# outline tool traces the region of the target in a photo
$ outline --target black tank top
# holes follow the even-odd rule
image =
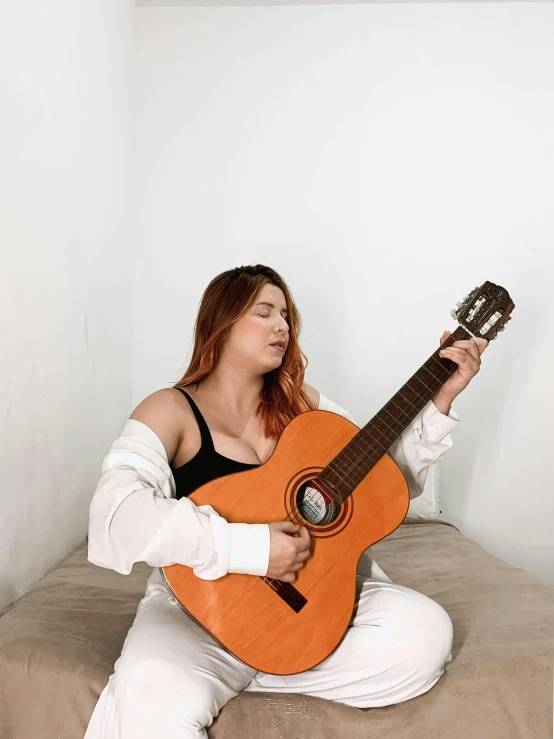
[[[216,478],[256,467],[260,464],[244,463],[223,456],[215,451],[212,437],[205,420],[197,406],[188,393],[181,388],[174,388],[181,391],[189,402],[198,423],[201,435],[201,447],[195,456],[185,464],[177,468],[172,468],[176,486],[176,498],[180,499],[189,495],[200,486]]]

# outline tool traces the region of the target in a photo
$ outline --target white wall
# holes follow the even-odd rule
[[[218,272],[242,264],[265,262],[281,272],[291,287],[304,318],[303,346],[309,358],[307,381],[367,421],[433,351],[443,330],[456,328],[448,312],[471,288],[489,278],[509,289],[518,307],[508,328],[486,351],[482,371],[454,406],[463,417],[441,471],[444,516],[493,553],[554,583],[553,494],[550,470],[554,331],[552,321],[554,162],[554,5],[537,3],[458,3],[276,7],[142,8],[135,14],[137,57],[135,219],[135,294],[133,406],[148,394],[175,381],[189,360],[195,314],[203,289]]]
[[[130,208],[131,153],[130,122],[131,0],[60,0],[54,3],[31,0],[3,4],[0,16],[0,298],[1,321],[0,402],[0,612],[32,585],[37,579],[86,538],[89,499],[99,477],[101,461],[128,414],[131,399],[132,317],[131,217]]]

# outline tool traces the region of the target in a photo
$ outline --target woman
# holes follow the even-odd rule
[[[175,563],[190,566],[200,579],[217,579],[228,572],[270,576],[291,583],[309,555],[310,534],[290,522],[228,523],[209,505],[195,506],[187,496],[201,485],[217,477],[252,468],[268,460],[284,427],[299,413],[316,409],[328,410],[355,421],[348,412],[303,381],[306,358],[299,346],[300,316],[284,279],[269,267],[258,265],[227,270],[211,281],[202,298],[196,322],[193,355],[186,373],[174,387],[156,391],[137,406],[102,464],[102,474],[90,506],[89,561],[127,575],[135,562],[144,561],[155,567],[115,668],[97,703],[85,739],[187,739],[207,737],[206,730],[223,706],[240,691],[304,693],[359,707],[384,706],[408,700],[429,690],[443,674],[445,663],[451,660],[452,626],[448,613],[435,601],[407,587],[394,584],[366,551],[359,562],[356,603],[349,628],[340,644],[322,663],[304,672],[284,677],[257,672],[227,652],[186,614],[169,591],[158,568]],[[459,341],[443,353],[458,364],[457,370],[388,451],[406,476],[412,498],[422,493],[428,469],[452,444],[450,432],[459,420],[449,403],[477,372],[486,340]]]

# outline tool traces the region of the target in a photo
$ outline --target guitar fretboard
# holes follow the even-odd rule
[[[331,484],[343,502],[361,482],[379,460],[457,368],[457,363],[439,356],[439,351],[450,346],[456,341],[467,339],[471,335],[460,325],[373,418],[356,435],[331,461],[319,474],[318,478]]]

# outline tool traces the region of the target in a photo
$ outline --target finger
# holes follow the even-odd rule
[[[300,539],[307,545],[310,541],[310,535],[306,527],[301,527],[300,530],[299,535],[300,533]]]
[[[474,340],[477,345],[479,349],[480,354],[482,354],[489,344],[489,341],[485,339],[477,337]]]
[[[474,358],[478,362],[480,362],[480,354],[479,349],[477,345],[474,340],[470,339],[471,340],[463,340],[458,342],[454,342],[452,346],[454,348],[458,348],[467,350]]]
[[[480,337],[473,337],[467,340],[462,340],[458,342],[454,342],[452,346],[456,346],[459,344],[465,344],[466,341],[470,342],[475,345],[478,349],[480,354],[488,347],[489,341]]]
[[[296,553],[299,553],[308,550],[309,552],[311,542],[308,537],[308,541],[305,538],[297,538],[299,539],[295,542],[296,548]]]
[[[440,344],[442,345],[448,338],[451,334],[451,332],[445,330],[442,335],[440,339]]]
[[[299,526],[291,521],[280,521],[279,524],[279,530],[283,532],[292,534],[298,530]]]
[[[311,539],[309,535],[300,534],[295,543],[296,549],[297,551],[301,551],[305,549],[309,549],[311,545]]]
[[[461,367],[479,369],[479,364],[467,351],[451,347],[440,351],[440,355],[452,360]]]
[[[455,357],[461,361],[475,361],[474,357],[466,350],[458,347],[448,347],[440,350],[440,355],[444,356]]]
[[[310,550],[303,550],[302,552],[298,552],[295,558],[294,562],[302,562],[309,558],[310,554]]]

